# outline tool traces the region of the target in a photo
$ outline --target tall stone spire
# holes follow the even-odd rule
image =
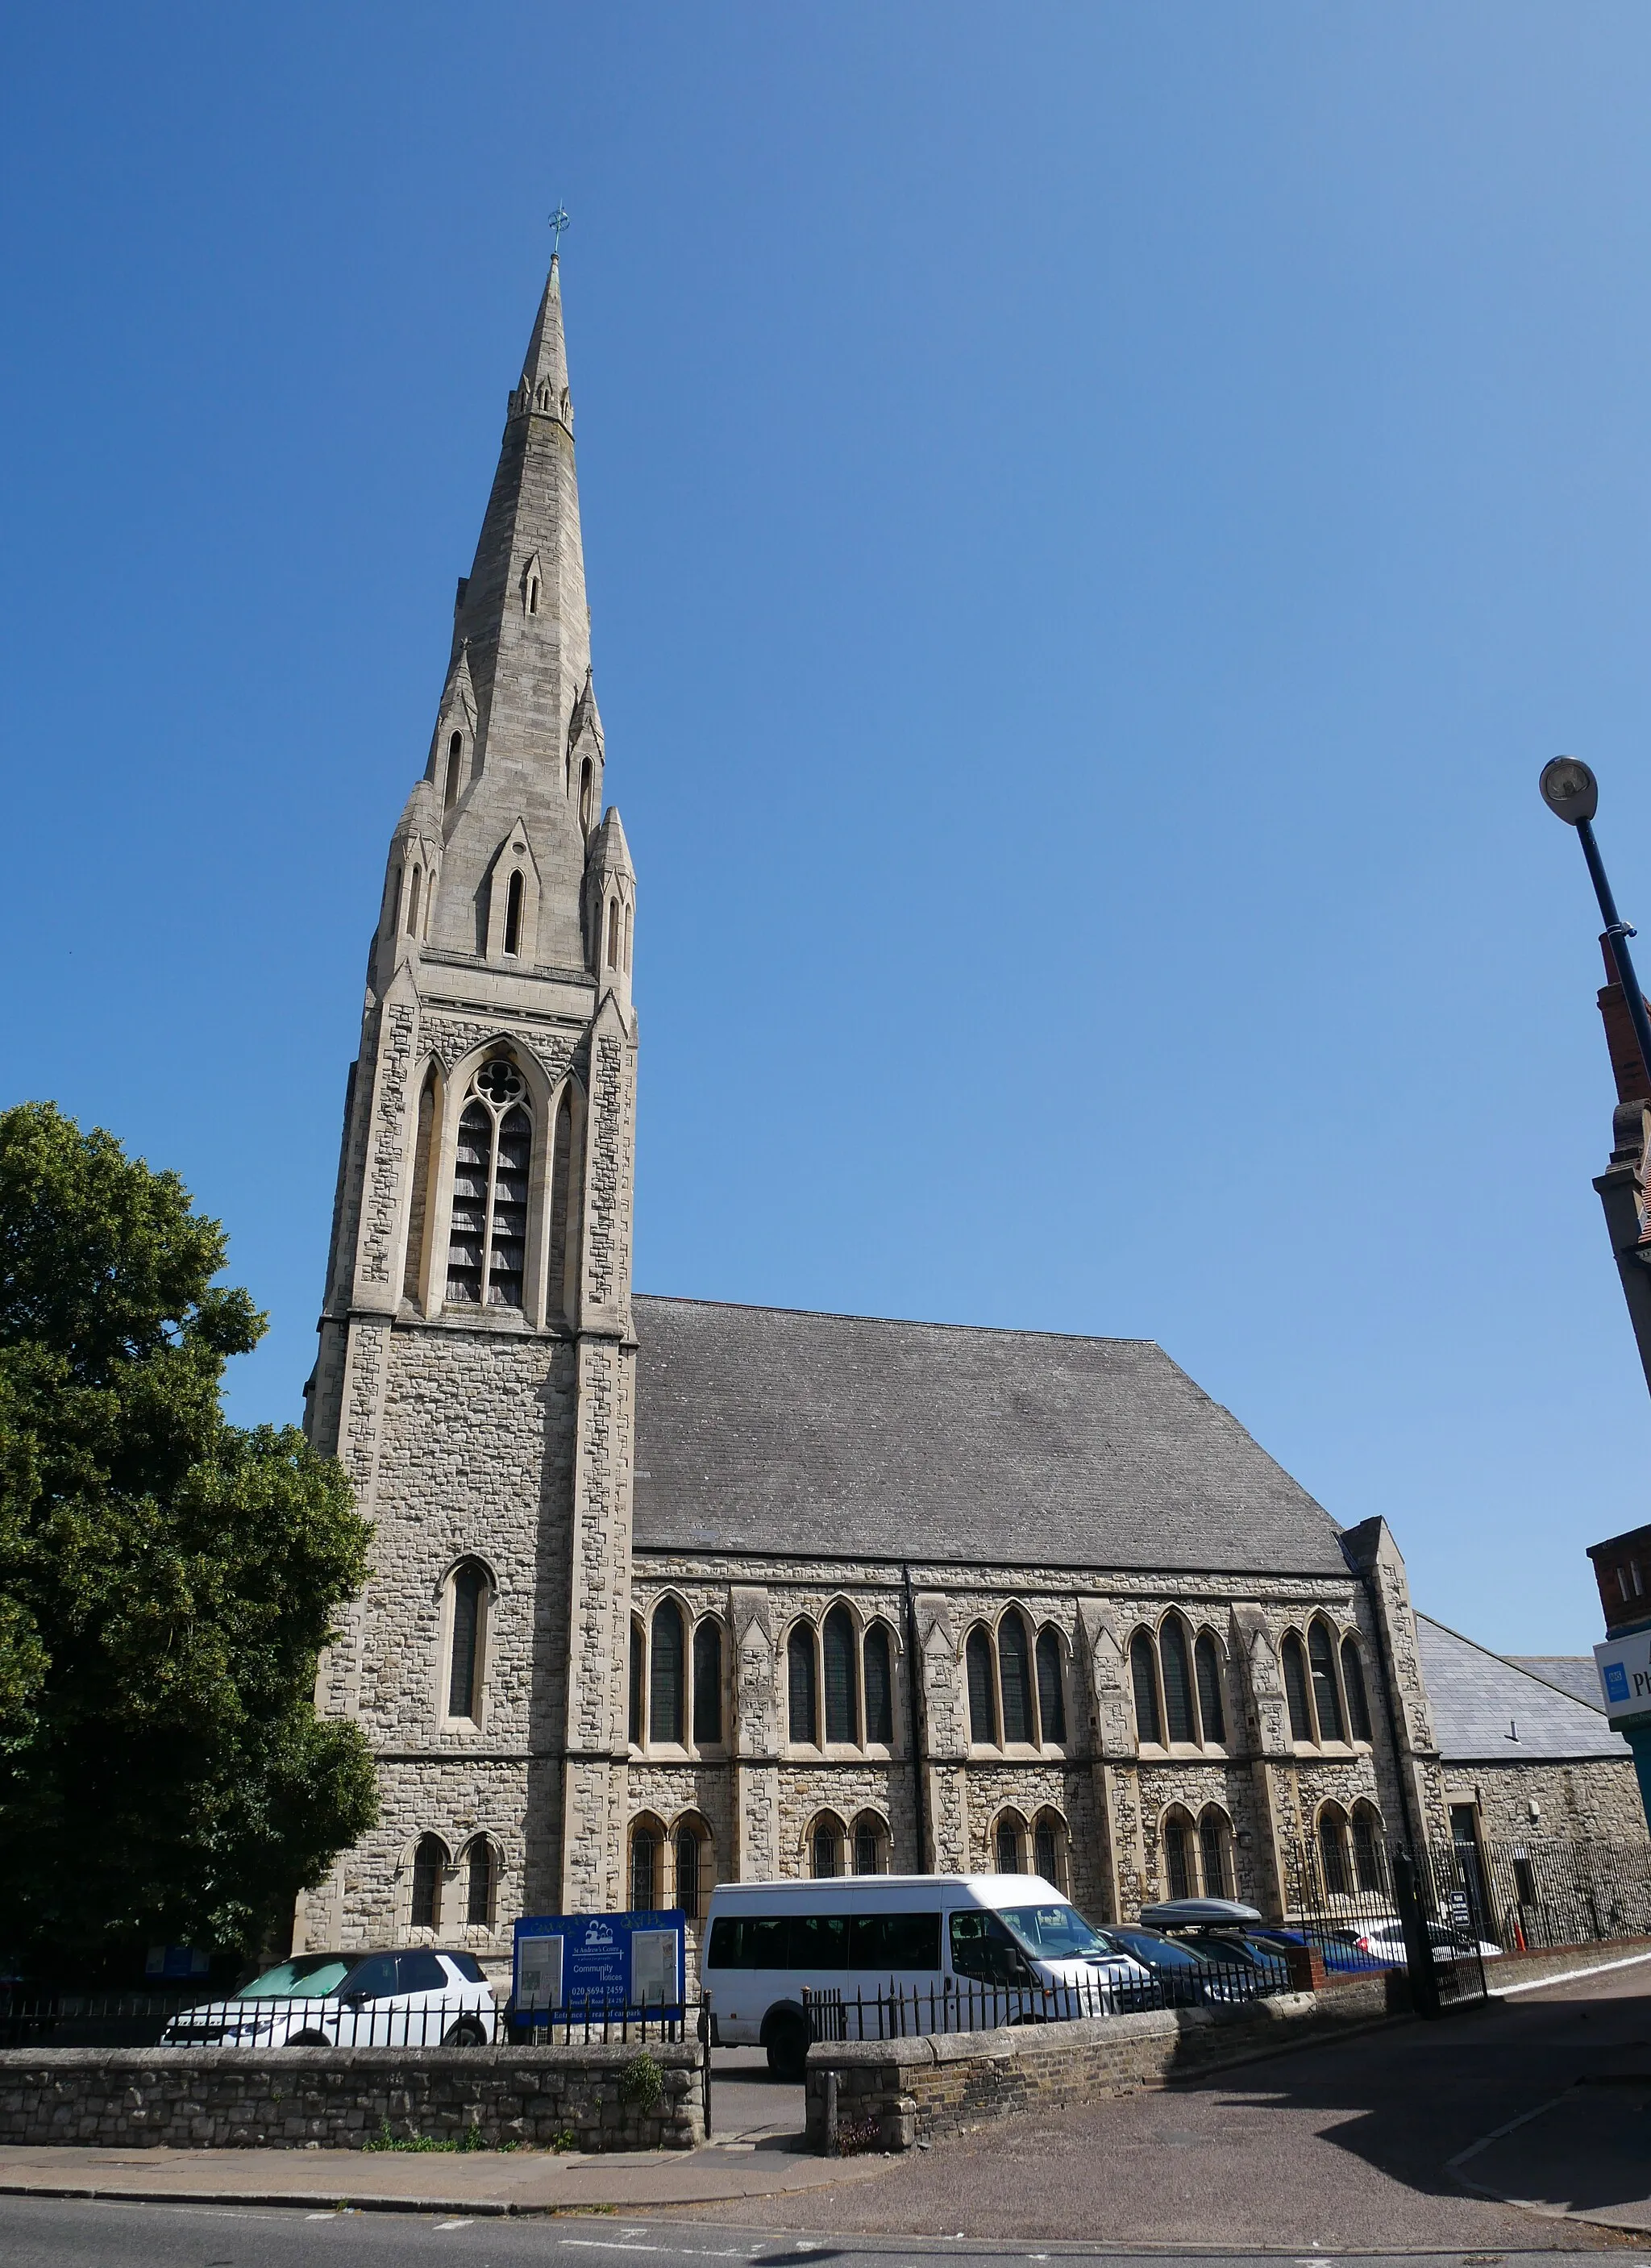
[[[575,970],[586,965],[579,911],[587,839],[602,810],[600,740],[573,764],[571,739],[590,673],[589,630],[558,261],[553,257],[518,383],[510,394],[498,467],[470,573],[460,585],[453,625],[453,659],[463,651],[477,715],[461,792],[444,811],[445,850],[429,941],[446,952],[485,953],[487,878],[508,829],[526,827],[541,881],[539,922],[528,957],[532,965]],[[445,803],[447,735],[438,734],[428,777]]]

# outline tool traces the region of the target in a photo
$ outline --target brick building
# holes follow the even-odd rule
[[[321,1705],[357,1718],[380,1757],[382,1822],[299,1907],[299,1942],[316,1947],[435,1933],[502,1955],[517,1914],[680,1903],[693,1918],[717,1878],[863,1868],[1036,1868],[1098,1917],[1130,1912],[1149,1896],[1203,1888],[1285,1904],[1288,1853],[1309,1840],[1352,1880],[1377,1841],[1448,1835],[1463,1782],[1440,1752],[1429,1688],[1462,1672],[1412,1613],[1402,1557],[1382,1521],[1345,1532],[1153,1344],[870,1320],[632,1296],[630,1247],[638,1027],[631,997],[638,887],[617,812],[604,806],[605,744],[593,682],[559,276],[554,261],[507,418],[474,565],[462,581],[427,763],[394,829],[370,960],[360,1054],[350,1078],[308,1431],[344,1462],[377,1534],[374,1574],[321,1668]],[[1618,1774],[1618,1756],[1578,1737],[1567,1770]]]

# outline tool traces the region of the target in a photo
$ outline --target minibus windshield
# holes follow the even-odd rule
[[[1074,1909],[1065,1902],[996,1910],[1026,1950],[1037,1958],[1048,1960],[1070,1959],[1107,1954],[1109,1948]]]

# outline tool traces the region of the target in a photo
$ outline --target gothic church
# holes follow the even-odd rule
[[[717,1880],[857,1870],[1030,1869],[1055,1879],[1095,1919],[1126,1915],[1152,1896],[1205,1889],[1284,1908],[1289,1853],[1309,1842],[1350,1882],[1392,1836],[1445,1837],[1470,1804],[1497,1833],[1538,1814],[1534,1767],[1551,1810],[1585,1797],[1610,1831],[1644,1837],[1625,1749],[1588,1701],[1419,1619],[1384,1522],[1345,1532],[1153,1344],[873,1320],[632,1295],[630,1281],[637,1052],[637,882],[617,811],[605,805],[604,734],[594,696],[559,275],[553,261],[505,426],[473,567],[457,588],[450,657],[425,766],[393,834],[350,1088],[307,1432],[344,1463],[376,1534],[373,1575],[321,1666],[319,1705],[357,1719],[379,1756],[381,1823],[299,1908],[299,1948],[442,1940],[502,1962],[520,1914],[680,1904],[693,1926]],[[1428,1693],[1436,1668],[1459,1694],[1488,1679],[1486,1706],[1549,1725],[1541,1753],[1510,1760],[1459,1707],[1466,1753],[1441,1752]]]

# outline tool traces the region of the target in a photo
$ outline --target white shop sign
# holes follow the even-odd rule
[[[1651,1715],[1651,1629],[1597,1645],[1594,1649],[1606,1713],[1612,1723],[1643,1714]]]

